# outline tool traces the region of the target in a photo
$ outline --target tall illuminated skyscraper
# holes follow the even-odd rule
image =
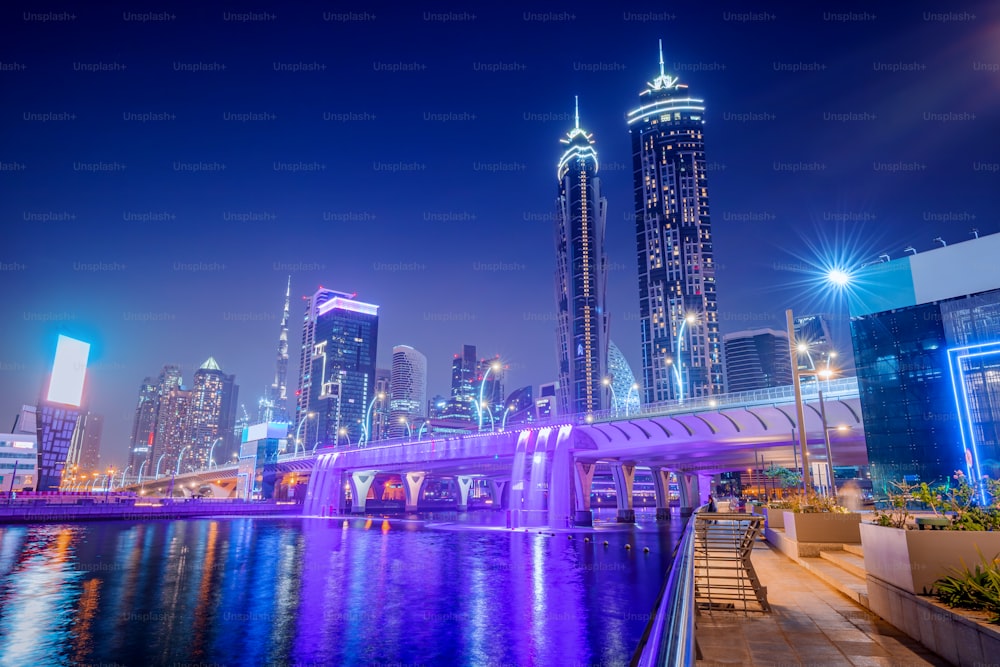
[[[182,460],[182,471],[210,467],[209,454],[215,462],[228,462],[232,446],[231,439],[237,406],[236,402],[238,390],[234,376],[225,374],[214,358],[210,356],[194,374],[187,420],[189,435],[183,444],[191,447]]]
[[[452,365],[451,395],[446,405],[438,415],[443,419],[466,421],[478,421],[478,412],[476,406],[478,387],[476,383],[478,372],[478,363],[476,357],[476,345],[464,345],[462,354],[455,354]]]
[[[722,393],[724,385],[716,297],[715,269],[707,189],[707,174],[703,130],[705,109],[703,100],[690,96],[687,85],[679,83],[676,77],[665,75],[661,41],[659,74],[640,94],[640,105],[626,114],[632,140],[638,262],[642,358],[642,384],[645,403]]]
[[[52,373],[39,401],[36,422],[38,491],[53,491],[59,489],[79,417],[89,356],[90,344],[60,334],[57,341]]]
[[[288,408],[287,385],[288,355],[288,323],[290,315],[290,275],[287,284],[282,319],[280,324],[276,363],[275,378],[266,395],[260,402],[258,418],[260,422],[278,422],[287,423],[291,421]]]
[[[341,427],[352,443],[358,443],[367,426],[368,406],[375,396],[378,319],[378,306],[354,300],[354,295],[321,289],[309,301],[303,339],[310,341],[307,375],[300,381],[300,396],[299,419],[304,419],[309,411],[315,414],[317,438],[320,445],[334,445],[342,441]],[[309,400],[304,406],[301,402],[303,392]]]
[[[425,355],[408,345],[398,345],[393,348],[392,367],[391,372],[389,430],[390,437],[401,437],[407,435],[408,431],[415,435],[421,425],[414,423],[426,415],[427,397],[427,360]]]
[[[607,202],[601,195],[597,156],[592,136],[580,127],[578,105],[575,126],[561,141],[566,147],[557,167],[559,186],[557,202],[556,231],[557,260],[556,283],[559,373],[559,411],[564,414],[587,413],[604,409],[610,403],[605,399],[608,391],[602,384],[607,372],[608,334],[609,319],[606,309],[607,258],[604,248]]]
[[[149,460],[152,456],[152,451],[155,433],[157,409],[159,402],[158,386],[153,377],[146,377],[140,386],[140,390],[133,423],[128,464],[137,477],[141,468],[143,475],[151,474],[150,465]]]

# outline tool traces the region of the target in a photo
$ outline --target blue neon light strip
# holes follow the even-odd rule
[[[971,466],[966,458],[966,472],[971,482],[981,479],[981,471],[978,448],[975,437],[963,362],[967,359],[991,356],[1000,356],[1000,341],[982,344],[958,347],[948,349],[949,373],[956,405],[962,448],[962,456],[964,460],[967,451],[972,453],[972,461]],[[982,489],[982,499],[985,503],[985,489]],[[968,425],[968,441],[966,437],[966,421]],[[957,390],[960,383],[961,393]]]

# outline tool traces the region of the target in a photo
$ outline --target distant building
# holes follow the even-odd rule
[[[661,45],[659,73],[639,95],[640,104],[626,115],[631,134],[638,260],[641,340],[642,350],[642,387],[645,403],[717,394],[723,392],[722,354],[716,297],[716,272],[710,216],[704,132],[705,116],[704,100],[694,97],[687,86],[665,72]]]
[[[288,355],[288,325],[290,314],[290,276],[287,281],[283,313],[279,329],[279,335],[275,373],[275,377],[265,396],[259,403],[259,421],[263,423],[276,422],[291,423],[288,405],[287,387]]]
[[[204,469],[211,466],[210,456],[216,462],[227,462],[235,448],[232,437],[236,414],[238,389],[234,376],[225,374],[214,358],[210,356],[195,373],[190,395],[186,427],[188,431],[185,444],[191,447],[182,460],[181,471]]]
[[[373,398],[374,402],[371,409],[372,431],[372,440],[377,441],[391,437],[392,424],[390,418],[390,410],[392,375],[391,369],[377,368],[375,378],[375,392]]]
[[[799,368],[813,370],[827,367],[831,362],[832,357],[836,355],[830,331],[829,320],[826,315],[818,314],[794,318],[794,327],[796,344],[799,349]],[[803,375],[802,381],[813,381],[817,377],[812,375]]]
[[[614,342],[609,340],[608,357],[608,372],[611,382],[613,404],[609,403],[608,407],[619,411],[625,414],[633,414],[638,412],[640,408],[640,393],[641,389],[626,358]]]
[[[761,328],[730,333],[723,336],[725,355],[725,368],[727,391],[736,392],[755,390],[792,384],[791,360],[789,350],[787,333],[773,329]]]
[[[538,397],[535,400],[535,407],[537,418],[543,420],[553,418],[559,415],[557,393],[558,395],[558,381],[540,385]]]
[[[57,342],[52,372],[37,406],[36,420],[37,454],[37,491],[59,491],[80,412],[90,348],[90,344],[60,334]]]
[[[191,405],[191,391],[183,389],[179,383],[161,394],[154,441],[154,456],[156,460],[153,464],[154,474],[169,474],[178,470],[182,472],[190,470],[190,456],[185,449],[190,445],[190,428],[189,417]],[[189,465],[184,467],[180,457],[182,453],[188,456]],[[179,461],[182,467],[178,466]]]
[[[504,408],[504,413],[500,420],[501,425],[510,425],[521,424],[531,422],[536,420],[535,404],[533,396],[533,388],[530,384],[515,390],[506,398]]]
[[[37,445],[36,440],[37,426],[35,421],[36,413],[36,406],[24,406],[19,416],[15,421],[14,433],[0,433],[0,494],[22,491],[26,488],[34,490],[37,480]]]
[[[609,315],[606,308],[607,258],[604,246],[607,202],[602,196],[598,174],[599,165],[592,135],[580,128],[578,105],[575,126],[561,141],[566,147],[557,167],[558,182],[556,241],[556,283],[559,379],[559,410],[568,414],[592,413],[607,408],[609,390],[603,383],[607,373]]]
[[[378,321],[378,306],[355,300],[353,295],[321,289],[310,299],[303,336],[303,341],[310,341],[308,369],[300,380],[300,400],[306,394],[309,403],[300,406],[299,419],[306,418],[306,412],[314,413],[320,446],[337,444],[347,438],[353,443],[371,439],[368,420],[375,392]]]
[[[403,437],[409,432],[415,435],[420,426],[419,422],[426,416],[427,388],[427,360],[425,355],[407,345],[398,345],[393,348],[393,353],[391,374],[389,432],[390,437]]]
[[[101,470],[100,452],[104,420],[103,416],[92,412],[86,411],[79,416],[69,456],[67,462],[70,467],[75,467],[77,472],[92,472]]]
[[[470,421],[478,422],[478,412],[476,405],[478,388],[476,384],[478,373],[478,362],[476,356],[476,347],[472,345],[464,345],[462,354],[455,354],[452,365],[451,395],[446,405],[440,413],[440,418],[449,420]]]
[[[147,475],[151,472],[150,467],[150,461],[155,435],[157,408],[159,404],[158,382],[151,377],[145,377],[141,384],[132,427],[128,464],[138,478],[140,471]]]
[[[850,306],[852,339],[871,476],[875,493],[886,494],[899,482],[952,484],[957,471],[971,481],[1000,478],[1000,277],[995,266],[1000,255],[1000,234],[994,234],[863,268],[852,279]]]

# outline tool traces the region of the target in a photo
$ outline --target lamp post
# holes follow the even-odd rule
[[[619,416],[618,415],[618,403],[616,395],[614,391],[612,379],[609,377],[605,377],[602,381],[603,385],[609,388],[612,398],[613,412],[615,417]]]
[[[429,425],[430,421],[429,419],[425,419],[418,430],[417,439],[419,441],[421,440],[423,432],[424,432],[425,428]]]
[[[124,482],[126,474],[127,474],[128,470],[130,470],[132,466],[129,464],[123,472],[118,486],[120,488],[124,486]]]
[[[159,475],[159,472],[160,464],[165,456],[166,456],[166,452],[159,457],[155,470],[155,472],[154,479],[158,479]]]
[[[639,396],[638,392],[639,386],[637,382],[633,382],[629,389],[629,391],[626,396],[625,402],[626,416],[630,416],[630,398],[633,391],[635,391],[638,403]]]
[[[401,416],[398,420],[400,424],[404,425],[406,427],[407,437],[412,439],[412,431],[411,426],[407,419]]]
[[[810,472],[808,453],[807,434],[804,425],[804,409],[801,390],[800,373],[798,366],[798,349],[795,342],[794,317],[792,309],[786,309],[786,322],[789,345],[789,349],[793,379],[794,396],[796,409],[796,420],[802,464],[802,474],[803,490],[807,495],[811,487]]]
[[[180,475],[180,468],[183,458],[184,453],[188,449],[190,449],[190,445],[182,448],[178,457],[175,473],[175,475]]]
[[[515,405],[510,403],[506,408],[503,414],[501,425],[501,431],[505,430],[506,426],[506,422],[508,414],[515,409]]]
[[[341,437],[346,437],[349,447],[351,444],[349,433],[346,427],[340,427],[337,434]]]
[[[148,462],[148,459],[144,459],[141,465],[140,466],[138,473],[138,479],[137,483],[141,488],[142,480],[142,473],[145,466]]]
[[[487,368],[480,385],[479,398],[479,404],[481,405],[484,399],[483,395],[487,378],[491,370],[499,371],[502,365],[497,361],[493,361]],[[483,421],[482,416],[482,409],[479,410],[478,425],[479,430],[482,430],[482,425]],[[492,412],[491,414],[491,420],[492,418]]]
[[[301,429],[304,424],[316,414],[315,412],[307,412],[305,418],[301,419],[296,429],[294,454],[297,454],[300,441]],[[303,445],[303,452],[305,451]]]
[[[381,400],[385,397],[384,393],[380,392],[374,395],[366,411],[365,422],[364,420],[363,427],[362,440],[359,441],[359,447],[363,444],[367,445],[370,440],[370,429],[371,413],[376,400]]]
[[[214,440],[210,448],[208,459],[208,469],[210,470],[212,465],[214,462],[213,456],[214,448],[223,438],[219,437]],[[218,467],[216,464],[216,468]]]
[[[687,314],[684,318],[678,331],[677,340],[677,358],[674,367],[678,388],[678,401],[683,404],[684,396],[682,359],[681,355],[684,331],[687,324],[694,324],[696,320],[695,314]]]

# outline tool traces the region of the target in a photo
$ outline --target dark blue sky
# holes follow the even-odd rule
[[[410,344],[428,355],[430,394],[447,392],[451,356],[467,343],[509,362],[508,388],[555,378],[553,218],[559,139],[571,125],[573,96],[580,95],[582,125],[595,134],[608,206],[609,301],[613,338],[638,370],[637,288],[629,134],[623,116],[657,70],[657,39],[663,38],[667,68],[707,101],[706,142],[722,330],[783,325],[784,309],[837,311],[802,284],[819,247],[848,243],[859,261],[931,248],[938,235],[951,243],[1000,230],[996,210],[1000,163],[1000,10],[986,2],[935,4],[814,5],[651,3],[593,8],[504,4],[399,8],[318,3],[292,8],[151,6],[152,18],[127,7],[7,5],[0,14],[0,221],[0,288],[9,319],[0,356],[0,411],[7,429],[19,405],[36,400],[59,333],[82,336],[95,344],[87,390],[92,409],[106,415],[103,461],[123,463],[139,381],[169,363],[181,364],[186,381],[210,354],[236,377],[249,410],[271,379],[283,288],[290,273],[294,293],[290,385],[296,378],[301,297],[321,284],[381,305],[379,358],[386,367],[393,344]]]

